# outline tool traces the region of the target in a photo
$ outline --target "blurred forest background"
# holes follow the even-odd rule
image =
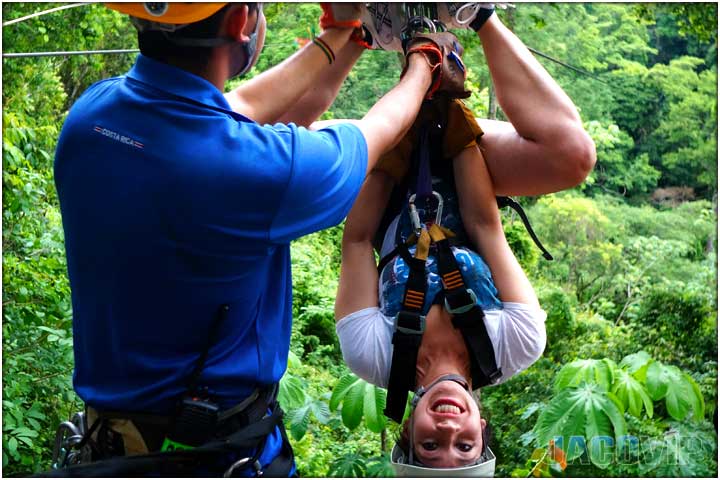
[[[499,15],[528,46],[580,69],[582,73],[538,57],[574,101],[597,146],[597,166],[583,186],[559,194],[520,199],[555,262],[542,260],[518,220],[508,212],[503,215],[507,233],[547,312],[548,343],[544,357],[508,383],[483,390],[483,409],[493,427],[498,476],[717,476],[717,4],[519,4]],[[136,57],[128,54],[3,58],[3,188],[2,192],[3,306],[2,338],[3,468],[5,475],[48,470],[56,426],[83,406],[72,390],[72,313],[66,271],[61,220],[51,171],[57,136],[69,107],[92,82],[125,73]],[[398,429],[381,415],[385,392],[355,378],[344,365],[335,333],[332,306],[338,279],[341,225],[293,243],[294,319],[291,359],[281,394],[301,476],[392,476],[387,456]],[[3,27],[3,53],[17,52],[136,48],[135,32],[126,18],[95,3]],[[396,53],[369,50],[360,59],[325,118],[358,118],[399,79],[400,63]],[[252,76],[290,56],[316,30],[320,11],[318,4],[267,4],[265,8],[269,29],[262,57]],[[480,118],[493,113],[492,87],[479,41],[472,32],[457,31],[465,48],[472,96],[467,102]],[[2,3],[3,23],[58,4]]]

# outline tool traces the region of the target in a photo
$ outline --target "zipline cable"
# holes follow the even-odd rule
[[[110,49],[108,50],[65,51],[43,52],[4,53],[2,55],[3,58],[24,58],[33,57],[56,56],[106,54],[124,54],[139,53],[138,49]],[[532,52],[537,55],[547,59],[573,71],[590,77],[604,84],[610,85],[592,73],[561,61],[530,47],[526,47]],[[281,46],[298,45],[295,43],[276,43],[264,45],[266,47]]]
[[[609,85],[608,83],[602,80],[594,74],[585,70],[584,70],[561,61],[546,54],[530,47],[527,47],[531,52],[537,55],[547,59],[560,65],[564,67],[572,70],[576,72],[584,75],[589,76],[604,84]]]
[[[138,49],[110,49],[108,50],[66,51],[44,52],[2,53],[2,58],[24,58],[35,57],[58,56],[81,55],[110,54],[122,54],[139,53]],[[66,9],[89,5],[94,2],[89,3],[78,3],[65,5],[46,10],[8,21],[2,24],[3,27],[14,24],[33,18]],[[539,56],[549,60],[573,71],[590,77],[604,84],[609,84],[592,73],[561,61],[544,53],[530,47],[527,47],[530,51]],[[289,44],[274,44],[277,45],[291,45]],[[271,44],[265,46],[274,46]]]
[[[58,11],[92,4],[90,3],[76,3],[74,4],[70,4],[57,7],[43,11],[34,13],[26,16],[4,22],[2,25],[4,27],[18,23],[22,22],[29,19],[41,16]]]
[[[58,56],[81,55],[88,55],[119,54],[127,54],[138,53],[141,51],[137,49],[107,49],[105,50],[93,50],[71,51],[58,51],[36,52],[27,52],[5,53],[1,54],[3,58],[22,58],[37,57]],[[284,46],[298,45],[294,42],[292,43],[280,43],[266,44],[265,47]]]
[[[109,54],[122,54],[139,53],[139,49],[111,49],[109,50],[96,50],[74,51],[59,51],[37,52],[13,53],[3,53],[2,58],[21,58],[34,57],[57,56],[80,55]]]

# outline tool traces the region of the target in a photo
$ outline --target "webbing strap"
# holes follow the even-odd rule
[[[135,477],[156,476],[189,477],[198,475],[198,469],[205,469],[226,457],[228,453],[240,450],[257,448],[257,457],[262,452],[265,439],[279,426],[283,440],[282,452],[264,469],[263,476],[274,477],[287,477],[291,471],[294,457],[282,423],[282,411],[276,403],[271,413],[261,420],[241,429],[224,439],[211,442],[194,449],[157,452],[141,455],[115,457],[91,463],[71,466],[62,469],[52,470],[33,475],[41,477]]]
[[[418,199],[423,198],[429,198],[432,194],[432,177],[430,165],[430,155],[431,149],[429,144],[430,140],[430,126],[427,123],[420,128],[419,139],[419,144],[416,157],[418,164],[418,170],[415,194]]]
[[[525,227],[535,244],[542,252],[545,259],[549,261],[553,260],[552,256],[542,244],[536,235],[530,223],[528,218],[521,205],[511,198],[504,196],[500,196],[495,198],[499,208],[510,207],[518,213]]]
[[[395,330],[392,340],[393,346],[393,354],[389,379],[386,406],[384,412],[387,417],[399,423],[403,420],[408,394],[415,389],[415,373],[418,353],[425,328],[425,318],[422,314],[427,288],[425,273],[425,259],[417,257],[419,246],[415,257],[410,257],[405,245],[400,251],[401,255],[410,269],[403,299],[402,310],[397,314]],[[426,243],[429,248],[430,237],[424,229],[418,242]]]
[[[491,384],[501,377],[502,373],[496,363],[493,344],[488,335],[484,320],[484,314],[482,310],[475,302],[475,298],[467,288],[448,240],[439,229],[434,232],[431,226],[431,235],[436,238],[438,269],[443,283],[446,307],[453,316],[452,320],[453,326],[461,332],[470,356],[473,381],[473,387],[477,388]]]
[[[220,329],[223,323],[225,323],[229,311],[229,307],[226,303],[219,307],[214,320],[209,329],[207,339],[202,351],[187,381],[187,389],[190,394],[195,395],[199,393],[199,383],[200,377],[204,369],[207,358],[210,350],[217,340],[219,335]]]

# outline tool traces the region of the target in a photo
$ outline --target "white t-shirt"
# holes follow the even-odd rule
[[[527,368],[542,355],[546,342],[545,320],[547,315],[544,310],[519,303],[503,302],[503,309],[486,310],[484,319],[488,334],[493,344],[497,366],[502,370],[502,376],[497,383],[502,383],[517,373]],[[394,319],[383,314],[378,307],[371,307],[350,314],[339,321],[336,327],[344,359],[350,370],[361,378],[377,386],[386,388],[390,373],[393,350],[392,338],[394,331]]]

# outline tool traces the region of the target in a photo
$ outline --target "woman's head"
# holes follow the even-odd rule
[[[452,376],[432,384],[428,389],[417,394],[411,416],[404,424],[398,445],[414,463],[418,463],[431,468],[455,468],[475,464],[482,456],[485,451],[487,441],[486,430],[486,420],[481,418],[479,403],[465,385]]]

